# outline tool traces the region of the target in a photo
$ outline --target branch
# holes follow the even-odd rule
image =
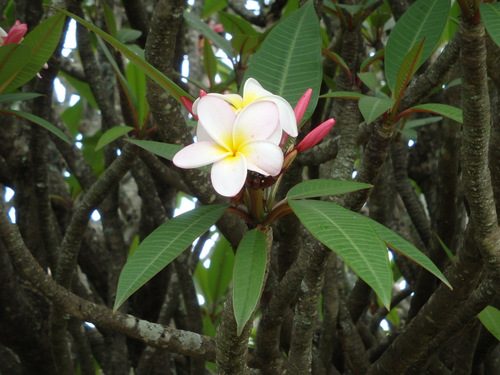
[[[197,334],[168,327],[163,325],[142,320],[131,315],[113,311],[107,307],[90,302],[77,296],[58,284],[48,275],[42,269],[26,247],[15,225],[11,224],[5,212],[5,206],[0,204],[0,237],[4,242],[12,262],[21,273],[23,277],[44,294],[63,311],[81,320],[91,322],[102,329],[122,334],[140,340],[148,345],[184,355],[215,362],[215,341],[211,338]]]

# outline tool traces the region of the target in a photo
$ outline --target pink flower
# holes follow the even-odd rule
[[[306,91],[302,96],[295,107],[294,110],[295,115],[297,124],[299,124],[309,104],[311,97],[312,93],[312,89],[310,88],[306,90]]]
[[[328,133],[331,129],[335,123],[335,119],[331,118],[321,124],[314,129],[308,134],[305,137],[295,148],[294,151],[301,152],[313,147],[323,139]]]
[[[0,37],[1,45],[14,44],[20,43],[24,37],[28,29],[27,24],[23,24],[17,20],[8,33],[7,33],[2,29],[0,27]]]
[[[222,98],[208,94],[198,99],[196,103],[196,113],[199,119],[197,130],[197,142],[182,149],[174,156],[173,163],[180,168],[196,168],[214,163],[211,170],[211,178],[214,188],[219,194],[229,197],[236,196],[244,186],[248,170],[257,172],[265,176],[274,176],[280,173],[283,163],[283,154],[278,145],[280,140],[282,131],[279,122],[279,107],[271,100],[260,100],[249,103],[238,112],[227,102]]]

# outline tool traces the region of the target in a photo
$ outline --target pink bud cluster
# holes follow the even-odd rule
[[[27,24],[22,23],[17,20],[7,34],[3,29],[0,29],[0,35],[1,45],[16,44],[20,43],[23,39],[28,29]]]

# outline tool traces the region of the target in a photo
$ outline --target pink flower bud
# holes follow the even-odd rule
[[[195,117],[196,117],[193,113],[193,101],[190,99],[186,97],[181,97],[181,101],[184,106],[189,112],[190,113]]]
[[[306,91],[302,96],[295,107],[294,110],[295,115],[297,124],[299,124],[309,104],[311,97],[312,93],[312,89],[310,88],[306,90]]]
[[[12,44],[16,44],[21,42],[28,29],[27,24],[23,24],[19,22],[21,21],[16,21],[4,39],[2,45]]]
[[[335,119],[331,118],[318,126],[314,129],[308,134],[306,136],[295,148],[296,152],[301,152],[313,147],[323,139],[328,133],[331,129],[335,123]]]
[[[213,31],[217,32],[215,33],[220,33],[224,32],[224,28],[222,24],[219,23],[212,26]]]

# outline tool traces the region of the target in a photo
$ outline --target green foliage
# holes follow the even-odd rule
[[[237,325],[237,335],[240,335],[245,325],[252,315],[258,303],[263,286],[266,269],[267,258],[266,243],[265,235],[262,231],[254,229],[245,234],[238,247],[235,258],[233,272],[233,305],[234,313]]]
[[[491,306],[487,306],[482,312],[478,314],[479,319],[492,335],[494,335],[497,340],[500,340],[500,310],[496,309],[496,308]]]
[[[373,121],[381,115],[389,110],[393,106],[396,101],[395,99],[380,98],[376,97],[364,96],[359,100],[358,105],[360,111],[367,124]]]
[[[481,16],[485,27],[492,40],[500,47],[500,3],[496,2],[491,2],[485,3],[481,2],[479,5]]]
[[[110,129],[105,132],[100,138],[95,148],[96,151],[100,149],[129,132],[134,129],[134,128],[127,126],[118,126]]]
[[[171,262],[179,255],[198,237],[205,232],[217,221],[227,208],[225,205],[211,205],[197,208],[169,220],[152,232],[139,246],[128,260],[120,274],[114,306],[115,312],[125,300]]]
[[[290,200],[289,205],[300,220],[311,233],[325,245],[341,257],[354,271],[358,276],[371,286],[386,307],[390,306],[392,283],[392,270],[390,264],[386,245],[377,235],[371,224],[361,215],[329,202],[312,200]]]
[[[350,181],[331,180],[323,179],[315,179],[302,182],[296,185],[289,190],[286,197],[288,200],[295,199],[310,198],[331,195],[343,194],[373,187],[372,185]]]
[[[161,142],[141,140],[127,140],[130,142],[142,148],[151,152],[168,160],[172,160],[174,156],[183,146],[181,145],[169,144]]]
[[[395,91],[396,81],[399,69],[407,53],[413,48],[416,43],[424,38],[426,41],[422,53],[422,57],[417,68],[430,56],[440,38],[447,21],[450,7],[450,1],[446,0],[417,0],[403,15],[397,22],[388,39],[386,48],[385,59],[385,71],[388,84],[392,91]]]
[[[13,63],[14,72],[10,72],[10,75],[6,81],[3,69],[0,72],[0,92],[8,93],[13,91],[29,81],[40,71],[52,55],[59,42],[64,24],[65,16],[61,14],[57,14],[40,23],[37,27],[27,34],[22,42],[9,57],[9,61]],[[1,46],[0,50],[4,48],[9,46]]]
[[[293,107],[308,88],[312,88],[313,92],[310,103],[304,117],[305,120],[310,116],[317,103],[322,76],[321,53],[321,34],[318,20],[312,2],[307,3],[274,27],[251,60],[248,68],[245,73],[244,81],[251,77],[255,79],[267,90],[286,99]]]
[[[423,112],[432,113],[444,116],[449,118],[457,122],[462,123],[463,119],[462,110],[459,108],[454,107],[449,105],[437,103],[427,103],[425,104],[417,105],[406,111],[411,112]]]

